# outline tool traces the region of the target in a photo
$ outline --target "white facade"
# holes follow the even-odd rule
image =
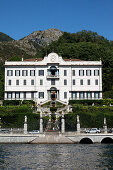
[[[55,53],[50,53],[49,55],[44,57],[44,59],[31,59],[23,61],[15,61],[17,62],[10,61],[6,61],[5,64],[5,99],[10,100],[30,100],[32,99],[39,103],[43,102],[52,98],[55,98],[62,101],[67,102],[71,99],[101,99],[102,97],[102,62],[100,61],[84,61],[76,59],[68,60],[70,59],[65,59],[63,60],[61,56],[59,56]]]

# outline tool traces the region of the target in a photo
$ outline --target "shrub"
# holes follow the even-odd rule
[[[21,101],[19,100],[4,100],[3,103],[4,106],[12,105],[16,105],[14,106],[19,105],[21,104]]]

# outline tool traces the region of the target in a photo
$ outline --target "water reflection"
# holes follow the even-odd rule
[[[101,144],[85,145],[84,143],[83,145],[79,144],[55,144],[51,145],[47,144],[38,145],[34,144],[2,144],[4,145],[0,145],[0,169],[17,170],[17,169],[26,170],[30,169],[37,170],[61,170],[59,169],[66,170],[83,170],[104,169],[113,169],[113,145]]]

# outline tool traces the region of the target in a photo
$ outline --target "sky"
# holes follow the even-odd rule
[[[28,35],[34,31],[43,30],[45,30],[51,28],[56,28],[62,31],[73,33],[75,33],[84,30],[89,30],[95,32],[99,33],[98,34],[103,36],[109,40],[113,40],[113,0],[0,0],[0,32],[2,32],[10,36],[16,40],[18,40]]]

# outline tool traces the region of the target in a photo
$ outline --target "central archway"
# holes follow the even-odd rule
[[[59,99],[59,89],[58,91],[56,87],[51,87],[49,91],[48,89],[48,97],[51,101],[52,98],[52,100]]]
[[[109,137],[104,138],[101,142],[102,143],[113,143],[113,139]]]
[[[82,139],[81,139],[79,143],[82,144],[93,144],[93,141],[89,138],[84,138]]]

